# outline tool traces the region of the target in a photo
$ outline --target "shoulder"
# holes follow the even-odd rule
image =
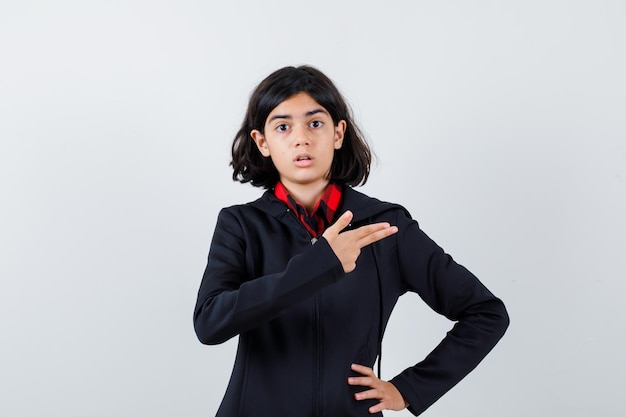
[[[377,199],[355,190],[350,187],[346,187],[344,197],[343,209],[353,211],[355,218],[361,219],[370,218],[389,217],[393,218],[402,217],[408,219],[413,219],[408,210],[402,205]]]
[[[247,203],[234,205],[222,208],[218,215],[218,224],[226,222],[231,223],[237,223],[242,226],[248,224],[253,224],[257,223],[263,219],[272,218],[277,218],[284,214],[286,210],[286,206],[279,200],[275,197],[271,191],[266,191],[262,196],[255,200]]]

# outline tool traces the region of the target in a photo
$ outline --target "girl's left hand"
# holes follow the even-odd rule
[[[355,399],[359,401],[367,399],[379,399],[379,403],[369,408],[369,412],[373,414],[386,409],[391,410],[398,411],[408,407],[408,405],[398,390],[392,383],[382,380],[377,377],[371,368],[357,364],[352,364],[350,369],[363,375],[362,377],[348,377],[348,385],[362,386],[372,388],[355,394]]]

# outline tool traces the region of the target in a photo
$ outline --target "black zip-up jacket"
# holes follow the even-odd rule
[[[194,325],[199,340],[206,344],[219,344],[239,334],[239,343],[231,379],[217,415],[221,417],[329,417],[370,416],[368,409],[376,400],[356,401],[353,394],[365,388],[347,385],[352,362],[372,367],[378,355],[383,332],[398,297],[408,291],[416,292],[433,310],[456,322],[438,346],[423,360],[390,380],[410,405],[409,411],[419,414],[457,383],[479,363],[503,335],[508,325],[508,316],[504,306],[474,275],[457,263],[419,229],[418,225],[401,206],[381,202],[345,186],[341,211],[351,210],[354,216],[351,227],[385,221],[398,226],[397,233],[362,249],[355,271],[344,273],[340,262],[324,238],[312,239],[297,217],[269,191],[256,201],[224,209],[219,214],[194,314]]]

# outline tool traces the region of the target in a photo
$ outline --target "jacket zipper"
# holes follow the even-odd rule
[[[320,307],[320,299],[318,294],[315,294],[314,299],[313,335],[313,405],[313,416],[317,417],[321,416],[322,391],[321,372],[322,353],[321,350],[321,330]],[[308,231],[302,224],[299,218],[289,209],[287,209],[287,213],[291,212],[294,218],[308,238],[311,236]],[[314,237],[309,240],[311,245],[314,245],[319,238]]]
[[[321,416],[322,393],[321,370],[321,330],[320,315],[319,296],[316,294],[314,298],[314,359],[314,373],[313,378],[314,382],[313,387],[314,392],[313,393],[314,404],[313,411],[313,415],[317,417]]]

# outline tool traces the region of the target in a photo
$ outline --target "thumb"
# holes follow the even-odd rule
[[[333,230],[331,231],[337,234],[338,234],[349,225],[353,217],[353,213],[348,210],[342,214],[336,221],[333,225],[328,228],[328,230]]]

